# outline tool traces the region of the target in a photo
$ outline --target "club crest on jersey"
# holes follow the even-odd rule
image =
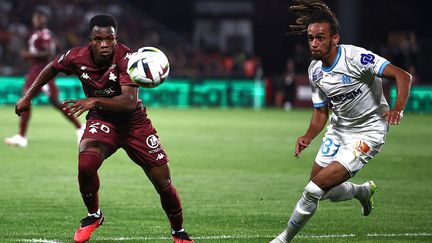
[[[151,148],[153,149],[159,146],[159,142],[158,138],[154,135],[153,134],[149,136],[148,136],[146,140],[147,145]]]
[[[375,62],[375,56],[372,54],[363,54],[362,52],[360,60],[363,65],[367,65],[369,63],[374,64]]]
[[[350,78],[350,77],[345,74],[343,74],[342,79],[342,83],[344,84],[348,84],[352,82]]]
[[[115,82],[117,78],[117,77],[114,73],[110,72],[109,75],[109,80],[114,81]]]

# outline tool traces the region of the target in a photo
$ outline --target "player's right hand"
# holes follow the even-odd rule
[[[25,98],[20,98],[17,102],[15,108],[15,113],[19,116],[21,116],[22,113],[29,110],[31,105],[31,100],[23,99]]]
[[[399,125],[403,116],[403,110],[391,110],[386,112],[382,115],[386,118],[388,124],[391,125]]]
[[[95,107],[95,99],[93,98],[85,98],[76,100],[71,99],[65,100],[63,103],[64,107],[62,109],[68,111],[68,114],[72,114],[76,117],[78,117],[86,111],[91,109]]]
[[[297,141],[295,149],[295,157],[299,158],[301,151],[308,147],[311,141],[311,139],[305,136],[304,136],[297,138]]]

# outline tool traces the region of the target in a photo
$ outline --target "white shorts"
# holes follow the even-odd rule
[[[317,155],[315,161],[320,167],[325,167],[334,161],[341,163],[348,171],[352,177],[371,159],[378,153],[385,140],[386,132],[367,132],[355,133],[333,129],[331,125],[330,125],[323,139],[321,146]]]

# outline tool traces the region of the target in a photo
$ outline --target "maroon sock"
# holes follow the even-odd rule
[[[99,209],[98,192],[100,185],[99,178],[97,172],[98,169],[102,163],[101,155],[95,152],[85,151],[79,153],[78,178],[79,183],[79,187],[84,203],[87,208],[89,213],[95,213]]]
[[[182,208],[181,202],[177,192],[174,186],[170,183],[164,190],[159,193],[161,201],[162,207],[166,213],[168,218],[170,222],[171,228],[175,230],[181,230],[182,228],[183,221]]]
[[[26,137],[26,134],[31,114],[31,109],[30,109],[27,111],[22,113],[20,117],[19,128],[19,134],[24,137]]]

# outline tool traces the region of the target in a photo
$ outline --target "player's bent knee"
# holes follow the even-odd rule
[[[295,209],[296,212],[302,215],[310,215],[314,213],[317,207],[319,199],[323,196],[325,192],[314,183],[315,182],[310,181],[305,188],[304,192],[301,199],[298,202]]]
[[[108,150],[105,145],[98,140],[91,138],[84,138],[80,143],[79,149],[80,153],[86,151],[90,151],[98,153],[102,155],[102,158],[106,158],[108,154]]]
[[[90,175],[96,173],[98,169],[102,163],[102,158],[100,154],[96,152],[92,151],[83,151],[79,153],[79,157],[78,170],[80,175]]]
[[[312,181],[309,181],[305,188],[305,193],[307,193],[308,197],[310,197],[317,198],[317,199],[321,198],[325,191],[323,190],[317,185]]]

